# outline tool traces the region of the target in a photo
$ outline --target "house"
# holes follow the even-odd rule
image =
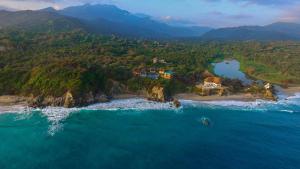
[[[273,86],[269,83],[268,82],[265,86],[264,84],[264,88],[267,90],[271,89],[272,87]]]
[[[141,72],[141,70],[139,69],[134,69],[132,72],[133,76],[140,76]]]
[[[158,62],[158,58],[156,57],[154,58],[153,59],[153,64],[159,63]]]
[[[155,80],[159,78],[159,74],[155,73],[151,73],[151,72],[147,74],[147,77],[151,79],[155,79]]]
[[[173,77],[173,73],[174,75],[173,71],[169,70],[168,71],[164,71],[164,72],[165,73],[161,74],[162,78],[167,79],[172,79]]]
[[[167,64],[167,63],[164,59],[160,59],[157,57],[156,57],[152,59],[153,64],[161,63],[162,64]]]
[[[146,71],[142,71],[141,70],[140,77],[145,77],[143,78],[147,77],[147,72]]]
[[[147,70],[151,73],[156,73],[157,71],[157,69],[152,67],[153,68],[150,68]]]
[[[207,77],[204,81],[203,87],[206,88],[213,89],[222,87],[221,82],[221,78],[217,77]]]
[[[165,71],[164,69],[159,69],[158,73],[161,75],[163,75]]]

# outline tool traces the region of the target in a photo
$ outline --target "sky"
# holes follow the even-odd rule
[[[11,8],[20,10],[29,9],[39,9],[52,6],[57,9],[61,9],[70,6],[82,5],[87,3],[96,4],[98,3],[103,4],[112,4],[117,6],[122,9],[127,10],[133,13],[141,13],[149,15],[168,23],[188,25],[208,26],[217,28],[220,27],[229,27],[249,25],[265,25],[279,21],[286,22],[300,22],[300,0],[0,0],[0,8]]]

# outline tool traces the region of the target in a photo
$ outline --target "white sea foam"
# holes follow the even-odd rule
[[[300,107],[300,93],[296,93],[294,96],[290,96],[280,97],[278,101],[273,101],[259,100],[247,102],[243,101],[226,100],[222,101],[199,101],[185,100],[181,100],[182,104],[188,106],[195,106],[193,107],[202,106],[208,106],[211,108],[218,108],[218,107],[234,109],[247,110],[254,110],[261,111],[276,110],[284,112],[294,113],[295,112],[300,112],[299,110],[297,111]]]
[[[82,109],[89,110],[120,110],[120,109],[124,110],[128,109],[145,110],[152,110],[171,109],[175,109],[174,105],[170,103],[161,103],[150,101],[143,99],[127,99],[123,100],[115,100],[111,102],[105,103],[101,103],[93,105],[84,108]]]
[[[42,115],[46,117],[50,124],[48,131],[49,135],[53,135],[57,132],[63,129],[63,121],[68,118],[71,113],[75,113],[84,110],[90,110],[94,111],[101,110],[108,110],[112,111],[121,110],[139,110],[139,112],[146,110],[172,110],[178,113],[182,113],[185,109],[177,109],[170,103],[159,103],[150,101],[143,99],[125,99],[123,100],[116,100],[106,103],[102,103],[96,104],[81,108],[73,108],[53,107],[49,107],[42,109],[31,109],[27,107],[21,106],[0,107],[0,113],[16,113],[27,114],[33,111],[37,112],[41,112]],[[202,106],[212,108],[217,108],[224,107],[232,109],[251,110],[258,110],[262,111],[271,110],[276,110],[284,112],[292,113],[299,112],[300,102],[300,93],[298,93],[294,96],[282,98],[277,102],[273,102],[269,101],[259,100],[251,102],[235,101],[199,101],[181,100],[182,106],[185,107],[195,107]]]

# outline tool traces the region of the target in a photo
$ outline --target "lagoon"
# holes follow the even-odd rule
[[[236,60],[224,60],[224,61],[217,63],[215,63],[213,64],[214,68],[214,73],[219,76],[232,79],[237,79],[241,80],[244,84],[250,84],[254,81],[248,78],[247,78],[246,74],[241,71],[240,70],[240,63]]]

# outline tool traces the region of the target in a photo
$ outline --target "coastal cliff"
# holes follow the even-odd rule
[[[164,87],[158,86],[154,86],[154,87],[149,90],[148,89],[147,98],[150,100],[161,102],[163,102],[167,101],[167,97],[166,96]]]
[[[34,96],[29,97],[27,102],[30,107],[44,107],[48,106],[63,107],[69,108],[74,107],[86,106],[87,105],[100,102],[105,102],[109,101],[108,97],[106,95],[99,93],[95,94],[91,92],[88,92],[87,94],[80,96],[76,96],[71,92],[69,91],[64,94],[64,95],[60,97],[46,96],[42,96],[42,95],[34,97]]]

